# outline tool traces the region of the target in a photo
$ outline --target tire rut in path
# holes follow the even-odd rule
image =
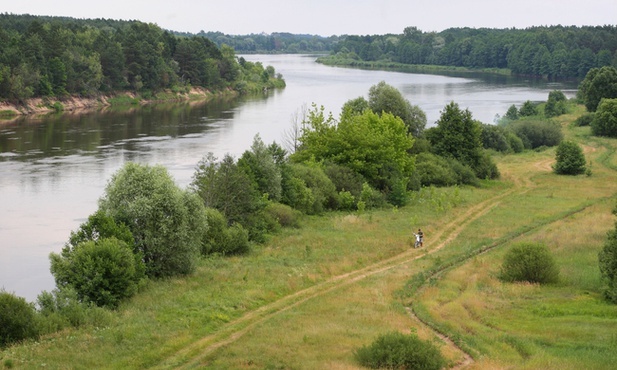
[[[275,316],[299,305],[308,300],[361,280],[439,251],[458,236],[470,223],[487,213],[499,204],[500,200],[520,190],[517,186],[481,202],[471,207],[464,213],[439,229],[433,236],[438,243],[433,247],[425,249],[425,253],[418,254],[416,249],[410,249],[402,253],[369,266],[344,274],[333,277],[325,281],[277,300],[248,313],[241,317],[226,324],[217,331],[190,344],[171,355],[155,368],[190,368],[197,367],[204,358],[218,349],[236,341],[253,328]],[[440,337],[450,346],[461,352],[466,359],[471,357],[451,341],[433,329],[428,328],[436,335]]]

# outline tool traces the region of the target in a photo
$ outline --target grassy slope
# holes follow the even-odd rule
[[[153,284],[122,308],[109,326],[66,331],[0,352],[0,367],[8,359],[18,368],[107,368],[313,368],[354,369],[353,350],[389,330],[411,331],[438,344],[452,365],[464,361],[463,354],[410,314],[406,307],[411,306],[421,319],[449,335],[476,359],[471,368],[606,368],[616,362],[617,307],[602,302],[596,254],[614,220],[610,213],[614,200],[617,161],[612,154],[617,142],[589,137],[588,128],[568,129],[568,137],[584,142],[588,158],[593,160],[593,176],[561,177],[549,172],[555,150],[497,158],[504,181],[487,183],[480,189],[450,189],[426,191],[409,206],[398,210],[382,210],[361,215],[332,214],[325,217],[307,219],[302,229],[284,231],[246,257],[204,259],[194,276]],[[522,239],[544,241],[555,251],[563,278],[561,284],[551,287],[501,284],[495,277],[503,254],[511,242]],[[410,282],[418,273],[461,259],[461,263],[432,277],[417,291]],[[427,235],[427,244],[423,250],[409,249],[411,230],[421,226]],[[475,251],[492,246],[491,250],[471,258]],[[564,117],[564,125],[574,117]]]

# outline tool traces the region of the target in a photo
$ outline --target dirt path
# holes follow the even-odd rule
[[[433,239],[437,242],[424,250],[410,249],[398,255],[358,270],[334,277],[324,282],[287,296],[263,306],[227,324],[214,333],[188,345],[168,358],[156,368],[190,368],[197,367],[204,358],[216,350],[237,340],[254,327],[261,324],[274,316],[300,305],[308,300],[364,279],[418,259],[428,254],[434,253],[440,250],[453,240],[472,222],[485,214],[498,205],[503,198],[521,190],[521,186],[516,186],[498,195],[478,203],[433,234]],[[457,347],[448,339],[442,336],[443,340],[463,353],[466,359],[470,357]]]

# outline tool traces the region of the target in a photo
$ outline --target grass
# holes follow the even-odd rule
[[[554,149],[496,158],[504,180],[483,182],[480,188],[423,189],[406,207],[367,212],[360,214],[334,213],[321,217],[306,217],[301,229],[285,229],[247,256],[227,258],[214,257],[201,260],[195,275],[151,283],[138,296],[120,307],[107,326],[67,330],[0,351],[0,364],[16,368],[135,368],[356,369],[353,351],[389,331],[414,332],[422,339],[436,343],[451,366],[466,361],[463,353],[437,334],[443,332],[475,359],[471,369],[517,368],[528,369],[609,369],[617,360],[617,307],[603,302],[596,255],[615,219],[610,213],[615,201],[616,162],[614,154],[617,141],[590,137],[588,128],[568,128],[569,118],[563,120],[566,134],[585,145],[588,158],[594,162],[593,176],[555,176],[549,168],[554,158]],[[495,278],[508,245],[520,241],[542,242],[548,245],[560,266],[561,282],[555,285],[505,284]],[[420,226],[426,234],[426,247],[415,250],[409,247],[411,232]],[[412,308],[420,320],[409,314]]]

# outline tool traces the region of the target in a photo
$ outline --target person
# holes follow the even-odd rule
[[[419,227],[417,234],[413,234],[416,236],[416,248],[419,244],[419,247],[422,247],[423,245],[423,241],[424,235],[421,229]]]

